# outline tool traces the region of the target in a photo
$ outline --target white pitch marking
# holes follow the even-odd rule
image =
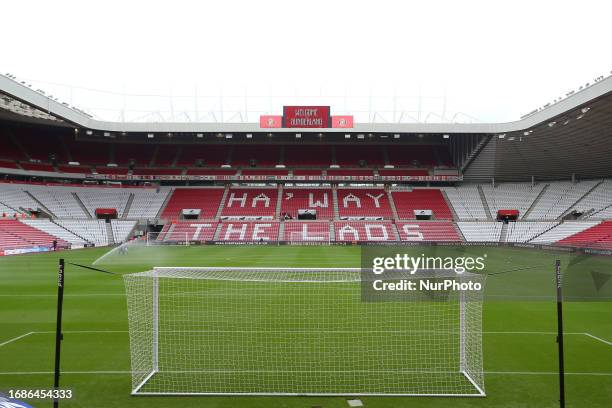
[[[131,371],[108,370],[106,371],[62,371],[63,374],[86,375],[124,375],[131,374]],[[558,375],[558,372],[540,372],[518,371],[485,371],[484,373],[488,375]],[[612,372],[566,372],[565,375],[578,376],[612,376]],[[32,371],[28,372],[0,372],[0,375],[48,375],[53,374],[53,371]]]
[[[586,333],[581,333],[589,337],[604,343],[605,344],[612,346],[612,342],[608,341],[593,335],[585,332]]]
[[[29,332],[24,334],[8,340],[2,343],[0,343],[0,347],[1,347],[8,344],[18,340],[35,333],[36,332]]]

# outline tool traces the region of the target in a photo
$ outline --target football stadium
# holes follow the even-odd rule
[[[132,120],[114,120],[62,99],[10,72],[0,76],[0,407],[440,407],[610,407],[612,400],[612,72],[601,76],[512,121],[466,121],[442,116],[405,120],[394,111],[394,120],[368,120],[339,103],[293,95],[253,114],[205,120],[167,120],[161,115]]]

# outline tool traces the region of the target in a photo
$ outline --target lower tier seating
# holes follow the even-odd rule
[[[434,221],[424,222],[418,222],[405,222],[397,223],[397,229],[401,240],[404,241],[417,242],[421,241],[428,242],[460,242],[461,239],[453,223],[451,222],[438,222]]]
[[[457,224],[467,242],[500,242],[502,227],[502,222],[458,222]]]
[[[218,236],[218,240],[223,241],[276,241],[279,237],[279,222],[225,222],[220,224],[220,231]]]
[[[287,241],[298,242],[329,242],[330,238],[330,223],[325,221],[321,222],[317,221],[289,221],[284,223],[284,235],[283,239]]]
[[[392,195],[399,219],[415,219],[414,210],[432,210],[434,219],[441,220],[453,220],[452,214],[440,190],[438,189],[415,189],[409,192],[401,191],[393,192]]]
[[[391,222],[376,221],[368,222],[340,222],[334,222],[334,229],[335,241],[340,242],[367,241],[393,241],[397,240],[395,231]]]
[[[215,232],[217,228],[217,222],[195,221],[183,221],[166,224],[158,239],[160,240],[173,242],[174,241],[184,242],[185,241],[208,241],[213,240]]]
[[[54,239],[59,247],[70,247],[69,243],[62,239],[31,226],[16,220],[0,220],[0,249],[4,251],[12,249],[24,248],[36,246],[52,247]]]
[[[576,234],[572,235],[557,242],[558,245],[562,245],[608,249],[612,249],[612,221],[606,221],[584,230]]]

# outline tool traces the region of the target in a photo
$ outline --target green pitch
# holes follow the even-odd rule
[[[608,302],[612,284],[605,276],[612,273],[612,258],[596,257],[574,257],[530,250],[495,248],[468,248],[469,253],[487,254],[487,273],[498,273],[487,278],[487,298],[484,305],[484,354],[486,398],[362,397],[365,407],[557,407],[557,393],[554,288],[553,261],[558,257],[569,266],[567,277],[572,286],[570,295],[591,300],[565,303],[566,380],[568,407],[609,407],[612,399],[612,304]],[[347,407],[346,397],[130,397],[131,377],[126,304],[122,279],[67,266],[66,274],[64,332],[61,385],[74,391],[74,398],[61,404],[69,407]],[[38,254],[37,255],[0,258],[0,392],[12,389],[48,389],[52,384],[57,266],[58,254]],[[99,266],[120,273],[138,272],[157,266],[360,267],[360,251],[358,247],[302,247],[194,246],[190,247],[152,247],[131,250],[127,256],[109,257]],[[102,248],[61,253],[67,261],[88,265],[107,251]],[[31,401],[35,407],[51,407],[48,401]]]

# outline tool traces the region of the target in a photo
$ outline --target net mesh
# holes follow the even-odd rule
[[[133,389],[134,394],[252,394],[335,395],[483,395],[481,332],[482,295],[474,292],[436,294],[422,293],[406,294],[404,301],[362,302],[360,269],[193,268],[156,268],[152,271],[125,275],[129,315]],[[461,279],[480,279],[477,275],[463,274]]]

